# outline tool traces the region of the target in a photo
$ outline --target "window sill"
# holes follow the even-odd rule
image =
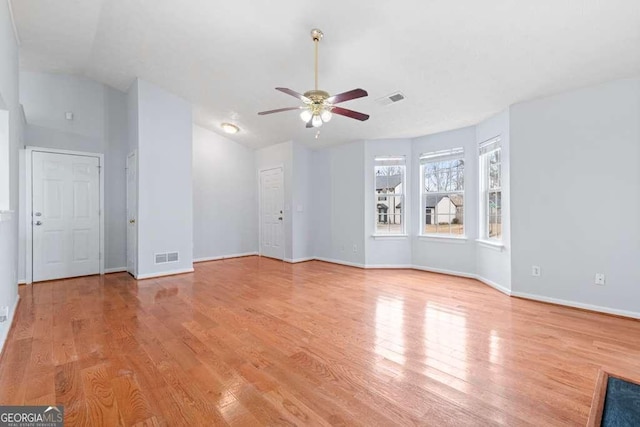
[[[493,250],[501,252],[503,251],[505,247],[503,243],[498,241],[492,241],[480,239],[477,239],[476,242],[477,242],[479,246],[485,247]]]
[[[407,234],[372,234],[371,237],[376,240],[405,240],[409,237],[408,236]]]
[[[462,244],[466,243],[469,239],[465,236],[458,236],[436,235],[419,235],[416,237],[420,240],[435,242]]]
[[[12,220],[14,212],[12,211],[8,211],[4,210],[6,211],[0,211],[0,222]]]

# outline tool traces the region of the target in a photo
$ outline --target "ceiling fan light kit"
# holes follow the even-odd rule
[[[260,115],[265,115],[279,112],[295,110],[301,110],[300,115],[301,120],[305,122],[307,128],[320,127],[324,123],[329,122],[334,114],[340,115],[362,121],[368,120],[369,115],[351,110],[335,106],[335,104],[367,96],[369,95],[364,89],[356,89],[336,95],[331,96],[328,92],[318,89],[318,44],[324,35],[322,31],[314,28],[311,32],[311,36],[315,46],[315,89],[307,91],[304,95],[287,88],[275,88],[277,90],[297,98],[305,104],[299,107],[289,107],[266,111],[257,113]]]

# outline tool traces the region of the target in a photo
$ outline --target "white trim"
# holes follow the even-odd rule
[[[258,196],[258,230],[259,240],[258,255],[263,257],[262,250],[262,211],[261,194],[262,190],[261,183],[261,173],[267,171],[277,169],[281,169],[283,186],[282,191],[282,204],[283,208],[282,221],[282,257],[275,259],[285,260],[286,253],[285,244],[286,237],[285,218],[285,210],[286,184],[284,163],[263,168],[259,168],[257,174]]]
[[[198,258],[193,260],[193,263],[197,263],[204,262],[221,260],[226,259],[236,258],[259,255],[258,252],[246,252],[248,253],[243,253],[224,255],[223,256],[207,257]]]
[[[353,267],[364,269],[365,265],[364,264],[356,263],[345,261],[328,258],[319,257],[315,257],[315,260],[331,263]]]
[[[12,24],[12,27],[16,43],[19,48],[21,44],[21,42],[15,21],[13,10],[12,1],[13,0],[7,0],[8,7],[10,19]]]
[[[0,222],[6,221],[10,221],[12,219],[15,212],[16,211],[8,210],[2,210],[4,211],[0,211]]]
[[[386,264],[366,264],[364,269],[411,269],[414,267],[413,266],[409,264],[405,265],[401,264],[394,265]]]
[[[126,266],[124,267],[110,268],[106,268],[105,270],[105,274],[117,273],[121,272],[125,272],[127,271],[127,267]]]
[[[4,335],[0,337],[0,358],[4,350],[4,347],[9,335],[11,330],[13,327],[13,322],[15,318],[15,314],[20,300],[20,295],[17,295],[15,303],[12,310],[10,311],[9,316],[6,321],[8,325],[6,329],[6,333],[2,334]]]
[[[413,265],[412,268],[416,270],[449,275],[462,277],[466,278],[477,279],[476,275],[472,273],[468,273],[449,270],[417,265]]]
[[[25,279],[21,279],[18,281],[18,285],[26,285],[26,281]]]
[[[419,240],[435,242],[443,243],[447,243],[462,244],[467,243],[468,239],[467,236],[461,236],[459,237],[451,235],[420,235],[416,236]]]
[[[488,248],[497,251],[501,252],[505,249],[505,245],[502,242],[498,241],[491,241],[480,239],[476,239],[476,244],[477,242],[478,246]]]
[[[636,312],[616,309],[606,307],[583,303],[559,299],[555,298],[520,292],[511,292],[512,296],[530,300],[555,304],[569,307],[583,309],[596,312],[633,318],[640,319],[640,312]]]
[[[371,237],[376,240],[405,240],[410,236],[407,234],[386,234],[388,235],[382,234],[373,234],[369,237]]]
[[[30,285],[33,281],[33,261],[32,253],[33,249],[32,223],[32,156],[33,152],[40,152],[73,155],[98,158],[100,170],[99,177],[99,185],[100,189],[99,200],[100,217],[99,218],[99,251],[100,255],[99,262],[99,274],[104,276],[105,246],[105,217],[104,194],[104,178],[105,174],[104,165],[104,153],[98,153],[64,150],[29,146],[25,146],[25,189],[26,191],[24,216],[26,228],[26,256],[25,260],[26,276],[26,283]]]
[[[304,257],[302,258],[292,259],[286,258],[282,261],[293,264],[298,263],[310,261],[317,259],[313,257]]]
[[[193,268],[180,269],[161,272],[154,273],[150,273],[139,275],[135,278],[138,280],[161,277],[194,272],[194,268],[192,267]]]
[[[483,277],[479,275],[475,275],[475,278],[479,281],[499,291],[508,296],[512,296],[513,295],[511,290],[497,283]]]

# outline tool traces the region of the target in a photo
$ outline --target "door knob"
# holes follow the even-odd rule
[[[42,224],[42,222],[41,221],[37,221],[33,224],[37,226],[43,225]]]
[[[283,220],[283,217],[280,217],[277,219],[282,220]]]
[[[135,223],[135,219],[130,219],[129,222],[130,224],[134,224]]]

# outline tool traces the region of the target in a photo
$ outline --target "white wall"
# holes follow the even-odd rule
[[[314,226],[312,218],[313,214],[312,208],[313,194],[311,185],[312,173],[311,167],[312,157],[312,152],[302,144],[292,143],[292,168],[292,197],[291,206],[292,228],[292,260],[295,261],[308,259],[313,257],[312,231]]]
[[[104,160],[105,196],[105,269],[119,269],[126,268],[126,229],[127,225],[126,208],[126,160],[128,153],[128,124],[126,94],[111,88],[105,87],[105,137],[106,143]]]
[[[311,208],[312,212],[311,216],[312,222],[311,236],[312,242],[312,251],[314,256],[327,259],[332,257],[332,243],[331,220],[333,208],[332,205],[331,182],[330,172],[331,168],[331,153],[329,148],[311,152],[311,191],[313,195],[311,202]]]
[[[512,286],[514,292],[556,300],[640,314],[640,167],[640,79],[617,81],[515,105],[511,108],[512,258]],[[594,273],[606,273],[606,286],[595,286]],[[541,277],[531,277],[531,265],[541,266]],[[605,207],[617,206],[616,220],[608,220],[612,215]]]
[[[365,250],[364,223],[365,219],[364,174],[365,141],[357,141],[348,144],[332,147],[313,153],[312,157],[313,163],[311,188],[313,189],[314,229],[311,234],[314,238],[314,252],[317,257],[360,266],[365,265]]]
[[[104,154],[105,204],[105,269],[111,269],[126,267],[126,254],[125,167],[127,151],[127,133],[126,94],[80,76],[21,71],[20,76],[20,100],[24,108],[27,124],[25,134],[25,144],[30,146]],[[20,250],[19,271],[20,279],[24,280],[26,276],[25,256],[26,222],[21,218],[20,233]],[[74,120],[66,120],[65,115],[68,111],[74,114]],[[21,211],[24,212],[25,202],[21,198]],[[24,186],[20,191],[24,194]]]
[[[510,124],[509,111],[505,111],[481,123],[476,126],[476,157],[478,150],[478,144],[498,136],[501,138],[502,208],[502,249],[479,243],[476,251],[477,255],[476,272],[479,277],[508,293],[511,289],[511,244],[510,181]],[[474,203],[476,219],[475,223],[479,224],[478,199]],[[477,176],[478,160],[474,161],[476,166],[474,176]],[[478,180],[474,188],[478,191]]]
[[[17,214],[18,206],[18,152],[21,141],[21,131],[20,112],[18,94],[19,85],[18,60],[18,47],[15,39],[9,10],[7,2],[0,2],[0,96],[10,115],[9,144],[8,150],[9,162],[9,170],[0,170],[2,174],[9,174],[9,209],[14,213],[0,213],[0,307],[9,307],[9,318],[4,322],[0,323],[0,348],[4,345],[14,313],[18,297],[17,275],[18,231],[18,218]]]
[[[293,172],[293,143],[289,141],[260,149],[255,152],[255,184],[259,189],[259,174],[261,170],[271,169],[277,167],[282,167],[284,176],[284,212],[283,217],[284,259],[289,260],[293,259],[293,244],[292,240],[293,220],[292,216]],[[256,200],[256,211],[259,212],[259,191]]]
[[[414,232],[411,213],[415,208],[411,195],[413,188],[411,177],[416,173],[412,163],[411,139],[394,139],[392,140],[372,140],[364,142],[364,171],[363,180],[364,186],[363,190],[365,208],[364,215],[365,263],[368,267],[383,266],[410,266],[412,262],[411,236]],[[380,156],[406,156],[406,163],[405,200],[402,207],[405,211],[405,231],[407,237],[374,238],[375,228],[376,199],[375,194],[374,159]]]
[[[258,218],[256,206],[256,198],[257,190],[253,151],[224,137],[199,126],[193,126],[193,195],[194,259],[209,259],[258,252]]]
[[[138,276],[141,277],[192,270],[193,248],[192,143],[192,109],[188,102],[144,80],[138,80],[138,118],[138,261]],[[155,253],[179,252],[179,262],[155,264]]]
[[[476,239],[478,235],[478,209],[477,205],[478,195],[478,151],[476,141],[475,126],[463,128],[426,136],[414,139],[412,143],[413,165],[412,181],[414,206],[411,212],[412,224],[415,224],[414,235],[418,233],[422,222],[420,209],[415,207],[420,205],[420,155],[425,153],[454,148],[463,147],[465,155],[465,181],[464,222],[466,240],[457,239],[418,237],[413,237],[412,255],[413,265],[419,268],[472,275],[476,273]]]
[[[80,76],[70,75],[20,71],[20,101],[23,105],[28,124],[25,137],[27,144],[33,146],[91,152],[104,154],[106,142],[105,133],[105,86],[92,80]],[[74,120],[65,120],[65,112],[73,112]]]

